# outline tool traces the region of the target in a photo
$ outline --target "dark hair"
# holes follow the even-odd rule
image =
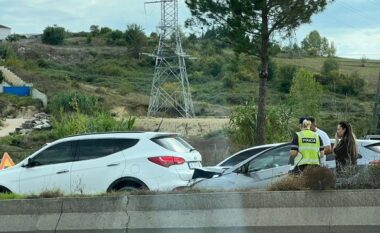
[[[356,144],[356,138],[353,132],[352,127],[350,123],[346,121],[343,121],[339,122],[340,127],[345,130],[344,135],[343,133],[342,139],[347,145],[347,150],[350,158],[353,159],[357,159],[358,157],[358,152]]]
[[[303,116],[299,118],[299,124],[303,124],[304,120],[308,120],[308,117],[307,116]]]
[[[315,124],[316,120],[313,116],[309,116],[306,118],[310,121],[311,121],[312,124]]]

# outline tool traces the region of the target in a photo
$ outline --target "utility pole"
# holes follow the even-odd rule
[[[180,117],[191,118],[195,117],[186,68],[185,57],[189,57],[182,51],[181,39],[179,34],[178,19],[178,0],[159,0],[157,1],[146,2],[145,4],[156,3],[161,3],[161,21],[159,27],[159,43],[157,49],[151,54],[145,54],[155,58],[155,67],[148,109],[148,116],[156,116],[161,115],[173,109]]]
[[[374,107],[373,124],[373,129],[375,134],[380,134],[380,72],[379,75],[377,90],[376,98]]]

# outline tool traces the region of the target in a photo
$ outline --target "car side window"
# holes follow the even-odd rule
[[[290,159],[290,150],[291,146],[289,145],[287,146],[285,146],[272,151],[273,157],[274,155],[274,166],[282,166],[290,164],[289,157]]]
[[[86,160],[99,158],[113,154],[136,145],[139,140],[137,139],[93,139],[89,140],[82,140],[78,141],[78,160]]]
[[[35,166],[39,166],[44,165],[61,163],[70,162],[74,160],[74,156],[71,142],[64,142],[52,146],[46,149],[35,156],[32,160],[32,165]]]
[[[265,169],[273,168],[275,167],[287,165],[289,162],[289,157],[290,145],[271,150],[264,153],[259,156],[251,161],[248,167],[248,172],[253,172]]]
[[[258,153],[269,148],[270,147],[264,147],[262,148],[257,148],[246,151],[239,153],[227,160],[219,166],[233,166]]]

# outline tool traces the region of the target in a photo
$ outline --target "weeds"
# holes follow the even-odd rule
[[[358,171],[360,172],[353,173],[351,168],[345,169],[340,175],[337,180],[337,188],[342,189],[379,189],[380,187],[380,166],[368,166],[370,167],[362,168]]]
[[[46,190],[37,195],[34,194],[26,196],[27,199],[31,199],[48,198],[52,198],[63,197],[64,195],[62,191],[58,189],[56,190]]]
[[[314,190],[319,190],[334,189],[336,180],[334,173],[330,169],[323,167],[307,167],[302,174],[294,176],[292,175],[287,176],[272,184],[268,189],[270,191],[276,191],[297,190],[305,190],[309,189]]]
[[[293,191],[306,189],[305,188],[305,180],[303,176],[302,175],[298,176],[289,175],[279,180],[271,185],[268,189],[268,191],[289,191],[293,190]]]
[[[17,194],[11,193],[0,193],[0,200],[4,200],[17,199],[25,199],[25,196]]]

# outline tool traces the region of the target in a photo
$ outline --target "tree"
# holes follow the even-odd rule
[[[90,31],[92,36],[96,36],[100,33],[99,26],[97,25],[91,25],[90,27]]]
[[[322,75],[328,75],[333,71],[339,71],[339,64],[337,60],[333,58],[329,57],[324,61],[321,72]]]
[[[255,55],[260,57],[261,64],[259,94],[258,103],[258,112],[256,136],[258,145],[265,142],[266,86],[268,75],[269,52],[270,39],[274,32],[286,32],[288,33],[302,24],[310,22],[311,16],[315,13],[322,11],[328,2],[332,2],[334,0],[235,0],[186,0],[186,4],[190,8],[192,15],[206,25],[215,25],[223,28],[227,31],[227,35],[231,41],[235,46],[236,51]]]
[[[112,29],[108,27],[103,27],[101,28],[99,33],[102,34],[107,34],[112,32]]]
[[[321,99],[323,94],[323,90],[321,85],[317,82],[311,73],[302,69],[298,71],[293,79],[292,84],[290,91],[290,95],[288,101],[293,114],[298,117],[307,115],[318,116],[320,111],[321,103]]]
[[[144,32],[143,31],[142,27],[136,24],[131,24],[127,26],[127,29],[125,33],[125,37],[127,44],[128,45],[133,56],[133,57],[138,58],[140,53],[142,49],[146,44],[147,42],[147,38]]]
[[[63,44],[64,40],[65,33],[65,29],[63,27],[59,27],[56,25],[52,26],[54,27],[46,27],[43,32],[41,40],[42,40],[42,42],[46,44],[57,45]]]
[[[319,56],[323,54],[321,54],[322,46],[322,41],[326,38],[322,38],[317,30],[313,30],[315,31],[310,32],[308,36],[307,35],[301,43],[303,51],[304,49],[309,55],[314,56]]]
[[[285,93],[289,93],[289,92],[293,78],[295,75],[298,69],[296,66],[292,65],[284,65],[280,67],[278,72],[276,72],[275,82],[277,86],[277,87],[280,91]]]
[[[328,51],[327,56],[330,57],[335,57],[336,53],[336,49],[333,41],[331,41],[329,50]]]

